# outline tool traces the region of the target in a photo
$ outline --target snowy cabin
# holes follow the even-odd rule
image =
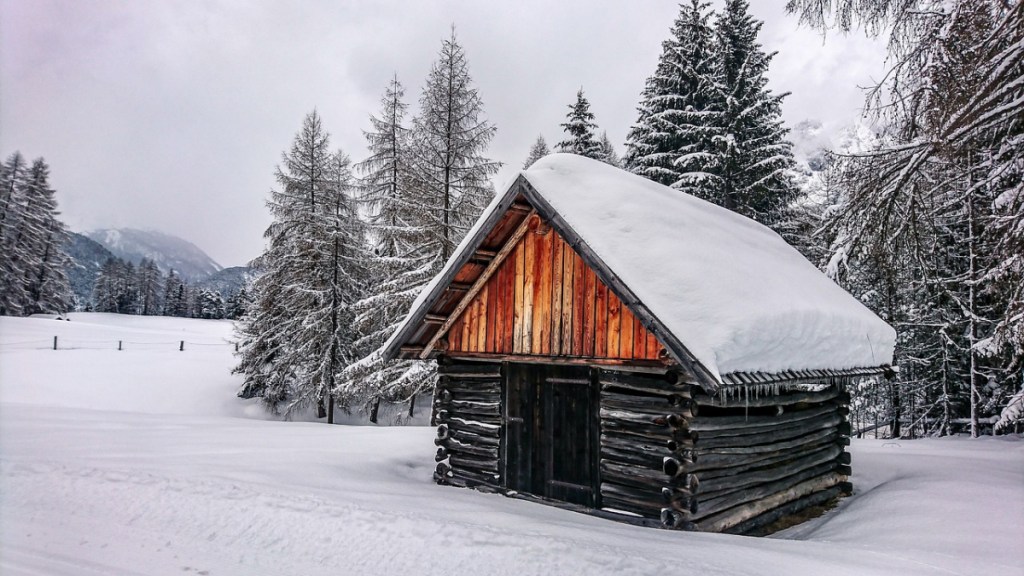
[[[436,359],[440,377],[433,397],[438,449],[435,478],[438,483],[490,490],[638,523],[695,530],[752,534],[769,532],[776,522],[850,492],[848,394],[843,389],[858,378],[881,376],[892,360],[895,331],[823,274],[770,229],[735,213],[600,162],[567,154],[553,154],[538,161],[490,204],[438,276],[425,288],[385,349],[388,357]]]

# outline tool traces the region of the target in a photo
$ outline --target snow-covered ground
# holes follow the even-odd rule
[[[852,575],[1024,575],[1024,442],[1017,438],[908,441],[853,441],[855,494],[837,510],[771,538],[762,539],[637,528],[532,503],[432,484],[434,430],[424,427],[329,426],[306,422],[280,422],[266,417],[254,404],[234,398],[229,322],[87,314],[75,314],[70,321],[0,318],[0,575],[107,575],[166,574],[252,575],[379,574],[551,574]],[[51,350],[53,335],[74,350]]]

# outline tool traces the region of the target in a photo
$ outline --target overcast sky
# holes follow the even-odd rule
[[[559,123],[582,85],[600,128],[606,130],[620,153],[645,79],[652,71],[678,9],[677,2],[645,0],[611,2],[561,1],[319,1],[283,2],[228,1],[0,0],[0,152],[5,157],[17,149],[30,158],[46,157],[65,221],[75,232],[104,227],[154,228],[184,237],[198,245],[224,266],[241,265],[262,251],[262,232],[270,221],[263,203],[274,183],[273,171],[309,111],[317,107],[336,147],[344,149],[356,162],[366,154],[362,135],[390,77],[397,72],[413,112],[429,67],[454,22],[489,120],[499,129],[488,154],[504,164],[499,185],[518,171],[538,133],[552,145],[562,137]],[[833,132],[859,118],[863,87],[881,74],[884,53],[878,42],[831,33],[826,40],[784,13],[785,0],[752,0],[754,15],[765,21],[760,40],[768,51],[778,51],[770,70],[770,88],[791,93],[782,107],[788,124],[815,117]]]

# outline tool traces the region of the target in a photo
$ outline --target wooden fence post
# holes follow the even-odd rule
[[[118,342],[118,351],[121,351],[122,349],[122,342],[120,339]]]
[[[179,351],[183,351],[184,349],[184,341],[182,340],[181,342],[180,340]]]
[[[58,338],[55,334],[53,342],[53,350],[57,350],[58,344]]]

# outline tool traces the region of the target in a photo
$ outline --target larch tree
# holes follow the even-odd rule
[[[473,84],[464,50],[458,42],[453,28],[450,36],[442,42],[441,50],[428,75],[420,100],[420,111],[413,121],[411,150],[414,169],[410,184],[410,197],[421,213],[424,251],[437,254],[436,269],[440,268],[494,195],[489,179],[501,165],[485,157],[485,151],[496,130],[484,117],[483,101]]]
[[[64,268],[68,260],[64,247],[68,239],[66,228],[58,218],[57,204],[54,191],[49,184],[49,167],[41,157],[28,166],[20,153],[13,153],[0,169],[0,314],[23,315],[46,312],[61,313],[71,309],[73,297]]]
[[[402,400],[408,394],[433,386],[434,370],[425,363],[407,360],[384,362],[380,349],[402,320],[419,292],[436,270],[437,252],[424,249],[424,233],[431,222],[423,217],[424,211],[412,195],[411,176],[410,133],[405,124],[407,105],[403,100],[404,90],[397,78],[393,78],[382,97],[380,116],[371,116],[372,130],[364,133],[370,156],[355,166],[361,175],[360,196],[367,219],[367,235],[370,243],[369,262],[370,288],[356,306],[356,325],[360,334],[357,344],[365,353],[343,371],[343,385],[348,396],[362,399],[365,408],[369,408],[371,422],[376,422],[380,400]]]
[[[704,197],[712,196],[704,191],[713,184],[711,174],[715,159],[713,139],[721,133],[718,121],[722,105],[712,40],[714,36],[709,20],[708,3],[698,0],[682,5],[673,26],[671,37],[662,43],[662,51],[654,74],[647,79],[638,108],[638,119],[627,135],[624,163],[627,169],[656,182]]]
[[[306,116],[301,129],[276,172],[278,188],[272,190],[267,204],[274,219],[265,235],[269,244],[257,263],[265,273],[254,282],[257,300],[240,327],[240,363],[236,370],[244,375],[243,395],[259,395],[268,407],[276,409],[283,400],[285,416],[300,408],[315,406],[318,416],[333,422],[337,376],[355,357],[354,308],[365,282],[365,233],[354,204],[352,180],[347,156],[329,151],[329,134],[323,129],[320,117],[315,111]]]
[[[531,147],[527,158],[523,165],[523,169],[527,169],[531,166],[538,160],[543,157],[550,154],[550,151],[543,135],[538,135],[537,139]]]
[[[566,116],[566,122],[561,124],[566,137],[556,145],[557,152],[570,153],[601,160],[602,153],[601,144],[597,139],[594,132],[597,126],[594,122],[595,116],[590,110],[590,104],[584,95],[582,87],[577,92],[576,101],[568,106],[570,110]]]

